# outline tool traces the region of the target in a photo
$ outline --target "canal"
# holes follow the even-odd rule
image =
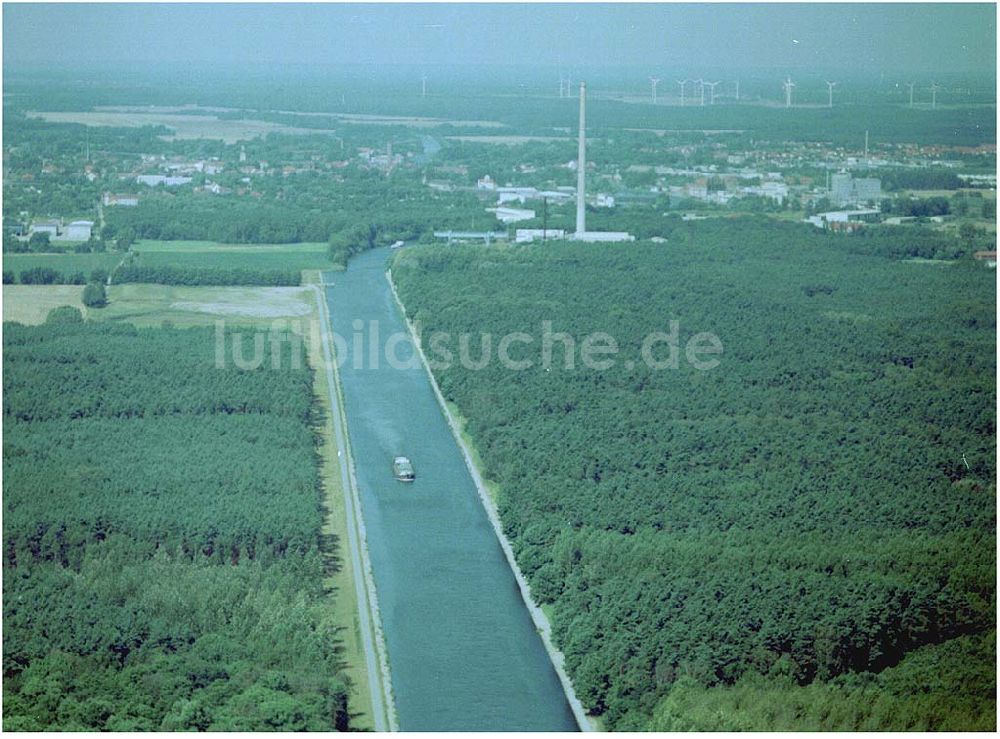
[[[408,369],[388,365],[383,347],[391,335],[407,333],[384,274],[389,250],[377,249],[353,258],[347,271],[325,273],[327,304],[340,351],[348,350],[339,370],[350,437],[389,662],[400,729],[405,731],[492,730],[575,731],[577,726],[554,669],[520,595],[517,585],[477,494],[477,490],[423,368],[415,360]],[[414,483],[399,483],[392,477],[391,462],[396,454],[410,457],[417,473]],[[404,360],[414,353],[408,338],[397,346],[396,356]]]

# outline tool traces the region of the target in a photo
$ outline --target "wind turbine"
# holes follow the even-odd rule
[[[932,93],[932,109],[936,108],[936,97],[937,93],[940,88],[936,82],[932,82],[930,89]]]
[[[652,103],[656,104],[657,99],[656,92],[658,83],[661,81],[659,78],[654,78],[650,77],[649,79],[651,83],[652,89]]]
[[[826,84],[828,88],[828,107],[831,108],[833,107],[833,88],[839,83],[835,82],[827,81]]]
[[[685,87],[689,80],[677,80],[677,82],[680,87],[680,92],[681,106],[685,106]]]
[[[703,106],[705,105],[705,97],[704,95],[705,83],[703,79],[699,78],[700,79],[694,81],[698,84],[699,93],[700,97],[700,105]]]
[[[710,88],[710,105],[714,105],[714,101],[715,87],[720,84],[719,80],[714,82],[705,82],[704,85]]]
[[[427,76],[424,72],[421,77],[421,96],[426,98],[426,88]]]
[[[735,98],[738,103],[740,99],[740,94],[739,90],[740,86],[740,81],[737,77],[735,84]]]
[[[796,84],[788,76],[783,84],[784,90],[785,90],[786,108],[790,108],[792,104],[792,90]]]

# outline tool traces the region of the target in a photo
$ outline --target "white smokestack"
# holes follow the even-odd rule
[[[578,235],[586,232],[585,220],[585,170],[586,166],[585,149],[585,82],[581,82],[580,86],[579,131],[577,167],[578,171],[577,188],[577,200],[576,231]]]

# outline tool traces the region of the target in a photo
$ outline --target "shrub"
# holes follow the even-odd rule
[[[28,241],[28,247],[31,252],[45,252],[50,250],[50,237],[48,233],[42,232],[32,233]]]
[[[83,318],[82,313],[78,308],[71,306],[60,306],[50,311],[46,319],[46,324],[66,324],[83,323]]]
[[[84,289],[82,299],[83,304],[88,307],[99,308],[104,307],[107,303],[106,291],[103,283],[97,282],[90,282]]]

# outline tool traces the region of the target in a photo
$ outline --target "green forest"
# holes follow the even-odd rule
[[[351,728],[347,689],[324,574],[339,566],[337,543],[320,533],[323,515],[315,432],[318,412],[301,346],[267,343],[259,369],[216,368],[212,329],[137,329],[128,325],[83,322],[77,310],[62,307],[38,328],[5,323],[3,335],[4,673],[3,725],[5,730],[341,730]],[[243,357],[255,354],[246,336]]]
[[[610,729],[991,729],[995,727],[996,274],[967,257],[949,264],[907,260],[913,250],[938,250],[942,237],[932,232],[880,229],[858,238],[828,234],[806,226],[748,219],[675,224],[665,244],[420,247],[395,255],[391,270],[409,317],[418,321],[424,335],[538,334],[542,320],[579,342],[593,331],[614,336],[622,354],[609,369],[564,368],[560,346],[549,372],[539,362],[539,342],[517,345],[516,359],[534,359],[530,369],[512,372],[495,361],[476,371],[454,364],[434,371],[446,398],[456,404],[482,457],[485,476],[496,483],[500,515],[535,597],[551,611],[555,635],[580,699]],[[677,369],[657,370],[638,360],[643,337],[679,321],[682,343],[696,332],[712,332],[725,346],[718,368],[702,372],[682,361]]]

